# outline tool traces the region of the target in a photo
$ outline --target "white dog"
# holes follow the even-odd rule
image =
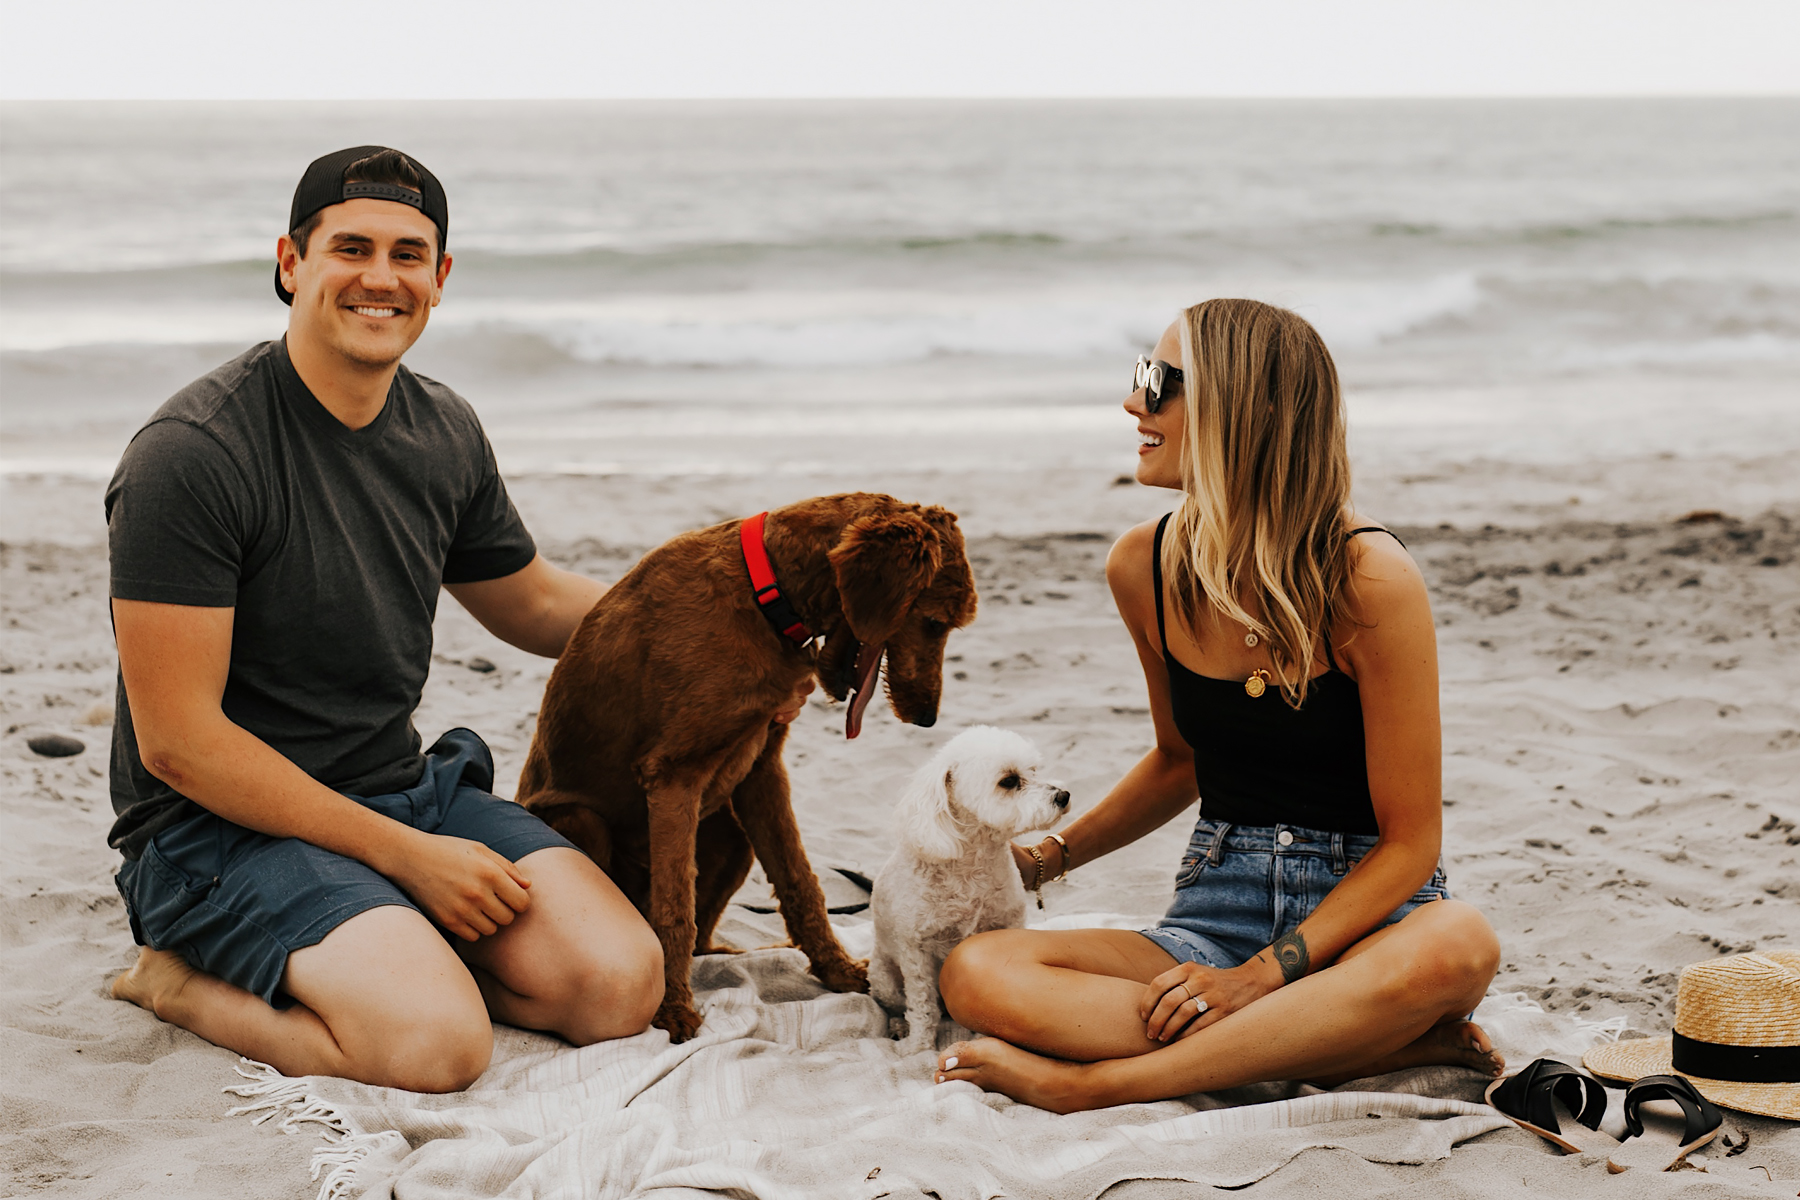
[[[1025,925],[1026,894],[1008,844],[1018,834],[1053,827],[1066,813],[1070,794],[1056,783],[1039,778],[1041,755],[1025,737],[982,725],[963,732],[948,743],[918,772],[897,808],[898,845],[874,881],[872,903],[875,942],[869,968],[870,993],[890,1014],[904,1010],[907,1029],[902,1054],[935,1048],[940,1013],[937,975],[945,958],[958,943],[977,932]]]

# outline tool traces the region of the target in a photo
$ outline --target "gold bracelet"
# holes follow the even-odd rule
[[[1042,853],[1036,846],[1026,848],[1036,864],[1036,872],[1034,880],[1029,890],[1035,894],[1037,899],[1037,905],[1040,910],[1044,907],[1041,890],[1045,874],[1045,863]]]
[[[1047,840],[1054,840],[1059,846],[1061,853],[1061,869],[1052,881],[1059,881],[1067,878],[1070,868],[1070,855],[1065,839],[1059,834],[1053,832],[1047,835]]]

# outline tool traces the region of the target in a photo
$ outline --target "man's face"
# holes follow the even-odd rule
[[[288,237],[281,238],[278,249],[283,285],[294,294],[288,335],[310,341],[359,366],[378,369],[394,365],[422,333],[453,263],[448,255],[436,264],[437,229],[430,219],[417,210],[398,202],[360,197],[326,208],[309,240],[307,255],[301,259]]]

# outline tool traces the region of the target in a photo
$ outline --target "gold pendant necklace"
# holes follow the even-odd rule
[[[1266,669],[1257,669],[1250,674],[1245,681],[1244,685],[1246,693],[1252,698],[1260,697],[1266,691],[1268,683],[1272,680],[1272,674]]]

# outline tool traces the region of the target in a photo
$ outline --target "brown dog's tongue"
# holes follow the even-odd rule
[[[864,644],[859,647],[854,688],[847,711],[846,739],[855,739],[860,732],[863,714],[873,696],[885,649],[885,644],[877,645]]]

